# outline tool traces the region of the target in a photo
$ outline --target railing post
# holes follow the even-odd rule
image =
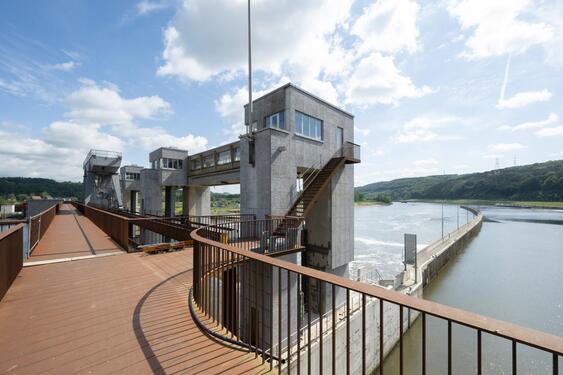
[[[26,258],[29,258],[31,251],[31,237],[32,225],[32,221],[31,216],[29,216],[28,221],[28,236],[27,251]]]

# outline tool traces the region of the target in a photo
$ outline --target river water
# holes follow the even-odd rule
[[[355,260],[351,266],[351,273],[354,275],[358,266],[366,267],[370,279],[376,278],[378,274],[386,278],[392,278],[403,270],[403,242],[405,233],[417,233],[417,241],[419,249],[424,247],[440,238],[442,234],[442,206],[444,221],[444,234],[455,230],[458,225],[462,225],[473,218],[472,214],[453,205],[447,205],[424,203],[394,203],[390,205],[378,206],[355,206]]]
[[[563,211],[488,207],[480,207],[485,219],[481,231],[461,254],[450,263],[424,291],[423,298],[543,331],[563,337]],[[384,276],[390,276],[402,270],[403,233],[417,233],[419,245],[426,245],[441,237],[442,207],[438,204],[416,203],[397,203],[389,206],[368,206],[356,208],[356,259],[355,266],[360,265],[375,269]],[[447,324],[430,317],[427,321],[427,374],[447,374],[446,352]],[[476,373],[476,331],[453,325],[453,361],[454,373],[464,374]],[[483,334],[483,374],[510,374],[511,349],[510,342]],[[518,345],[518,374],[536,374],[551,373],[551,357],[536,350]],[[419,318],[405,337],[405,374],[420,374],[421,352],[421,326]],[[444,233],[457,228],[457,207],[445,205],[444,210]],[[398,352],[394,351],[386,361],[385,374],[398,374]],[[460,226],[469,218],[464,210],[459,210]]]

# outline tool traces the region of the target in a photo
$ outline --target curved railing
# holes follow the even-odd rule
[[[515,375],[519,365],[519,358],[526,358],[531,347],[545,354],[539,361],[545,373],[558,374],[559,357],[563,354],[563,338],[396,292],[376,286],[365,284],[292,263],[263,254],[255,248],[242,242],[230,242],[233,238],[225,238],[223,229],[205,227],[192,231],[191,236],[194,241],[194,269],[193,300],[199,312],[209,318],[224,335],[230,337],[230,342],[238,343],[280,370],[289,373],[297,369],[329,373],[365,373],[376,369],[398,341],[399,365],[402,374],[405,359],[402,334],[418,315],[421,319],[421,368],[424,375],[430,361],[444,360],[450,373],[454,362],[452,347],[461,327],[473,330],[475,343],[473,347],[465,347],[464,355],[473,357],[475,371],[480,375],[484,363],[502,359],[489,357],[484,361],[483,357],[487,352],[488,335],[501,338],[510,344],[509,365]],[[445,334],[442,339],[447,348],[440,358],[430,357],[427,348],[428,334],[440,321]],[[463,338],[454,345],[467,345]],[[384,366],[379,366],[379,373],[383,374]],[[238,227],[239,233],[245,232],[243,227]],[[345,309],[337,309],[343,302]]]

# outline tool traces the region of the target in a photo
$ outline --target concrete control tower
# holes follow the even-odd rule
[[[83,164],[84,174],[83,186],[84,190],[84,203],[109,208],[119,208],[123,206],[119,175],[118,171],[121,165],[122,155],[117,152],[91,149],[86,157]]]

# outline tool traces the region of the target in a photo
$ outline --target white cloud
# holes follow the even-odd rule
[[[405,123],[401,131],[396,139],[398,143],[407,143],[433,141],[444,140],[458,140],[462,138],[458,135],[438,133],[436,129],[442,129],[461,122],[460,118],[448,116],[439,117],[435,116],[419,116]]]
[[[403,50],[412,53],[418,49],[417,40],[419,33],[417,26],[417,20],[420,7],[415,1],[403,0],[379,0],[364,8],[363,13],[356,21],[352,27],[351,34],[359,37],[363,41],[359,47],[359,52],[366,52],[377,51],[387,53],[396,53]]]
[[[525,122],[514,126],[504,125],[497,128],[500,130],[509,130],[516,131],[530,129],[534,129],[544,127],[553,124],[559,120],[559,116],[555,113],[550,113],[548,117],[544,120],[536,121]]]
[[[137,12],[138,15],[144,15],[160,10],[164,9],[170,6],[169,2],[163,1],[156,1],[144,0],[136,4]]]
[[[253,4],[253,68],[258,78],[255,86],[271,86],[269,82],[289,80],[333,104],[343,103],[362,106],[373,104],[396,104],[402,98],[417,98],[433,91],[427,86],[418,87],[395,66],[394,54],[401,52],[411,53],[419,49],[417,19],[419,15],[419,6],[411,0],[390,1],[383,0],[365,8],[362,14],[353,21],[350,13],[352,1],[308,0],[300,2],[298,6],[288,1],[264,0]],[[160,76],[173,76],[185,80],[198,82],[212,80],[224,83],[247,71],[246,20],[246,2],[219,0],[214,2],[185,0],[164,32],[164,49],[162,55],[162,63],[157,72]],[[303,28],[295,25],[308,25]]]
[[[416,166],[434,166],[439,164],[439,163],[436,159],[432,158],[427,158],[429,159],[423,159],[414,161],[413,164]]]
[[[86,151],[92,148],[99,148],[118,151],[122,151],[124,143],[122,139],[115,135],[104,132],[101,125],[97,124],[90,124],[62,121],[55,121],[42,131],[45,133],[45,139],[49,144],[62,149],[74,149],[82,151]]]
[[[554,31],[552,26],[543,22],[536,20],[531,12],[533,8],[529,0],[499,0],[495,1],[485,0],[463,0],[452,2],[448,7],[449,13],[458,19],[463,31],[471,33],[465,42],[466,49],[460,56],[470,59],[477,59],[510,54],[517,54],[525,52],[531,46],[548,42],[553,39]]]
[[[70,94],[67,98],[67,103],[71,110],[65,116],[79,121],[109,124],[119,124],[128,123],[136,119],[153,119],[158,116],[171,113],[171,105],[158,96],[143,97],[139,97],[131,99],[126,99],[122,97],[117,87],[109,84],[102,86],[90,80],[82,79],[82,88]]]
[[[528,147],[519,143],[499,143],[497,144],[493,144],[488,146],[488,148],[489,152],[494,153],[499,153],[504,152],[515,151],[525,149]]]
[[[3,161],[0,166],[0,175],[11,176],[43,177],[54,178],[58,180],[80,180],[82,173],[82,162],[90,148],[99,148],[117,151],[123,151],[124,141],[118,137],[103,131],[101,125],[68,122],[64,121],[57,121],[44,128],[42,133],[34,137],[22,137],[18,132],[4,132],[0,130],[0,157]]]
[[[117,87],[108,83],[101,85],[89,80],[82,80],[82,87],[69,95],[66,101],[70,111],[65,114],[67,120],[54,122],[44,128],[42,134],[34,138],[23,137],[13,132],[0,131],[0,160],[10,160],[10,164],[1,163],[0,175],[44,176],[65,179],[79,180],[82,174],[81,169],[83,160],[89,149],[94,148],[121,151],[132,148],[150,151],[162,146],[186,149],[192,153],[204,150],[207,144],[206,138],[190,134],[178,136],[171,134],[160,126],[152,127],[140,126],[137,122],[141,120],[149,120],[171,113],[171,105],[158,96],[129,98],[124,98]]]
[[[545,137],[562,136],[563,134],[563,126],[556,126],[558,127],[553,127],[545,128],[538,130],[535,134],[540,137]]]
[[[81,65],[78,63],[73,61],[70,61],[66,62],[57,64],[49,65],[48,68],[55,70],[65,71],[67,72],[72,70],[78,66],[79,65]]]
[[[540,91],[533,91],[521,92],[516,94],[508,99],[500,99],[496,107],[500,109],[504,109],[507,108],[511,109],[516,108],[520,108],[536,102],[545,102],[551,100],[552,94],[549,90],[545,89]]]
[[[158,74],[176,76],[189,80],[204,81],[214,77],[225,76],[231,77],[246,70],[247,61],[246,26],[246,2],[242,1],[218,0],[219,1],[184,1],[164,34],[165,46],[163,53],[163,63],[158,70]],[[254,68],[270,73],[280,73],[283,64],[287,64],[303,78],[311,72],[316,77],[322,69],[329,69],[336,61],[331,58],[331,50],[336,49],[332,35],[338,26],[343,24],[348,18],[352,1],[308,0],[300,2],[298,7],[292,2],[285,1],[265,0],[253,4],[253,48]],[[306,27],[295,27],[295,25],[306,25]]]
[[[354,132],[363,136],[367,136],[371,133],[371,129],[367,128],[361,128],[355,125],[354,128]]]
[[[417,98],[433,92],[429,86],[416,87],[411,79],[401,74],[401,73],[395,65],[393,57],[389,56],[384,56],[378,53],[374,53],[361,60],[354,72],[348,80],[345,103],[350,104],[363,106],[377,104],[397,104],[400,99],[409,98]]]
[[[152,120],[169,115],[172,111],[170,104],[158,96],[148,96],[129,99],[122,97],[118,88],[110,84],[101,85],[88,80],[82,80],[83,86],[78,90],[69,95],[66,102],[71,110],[64,115],[73,123],[88,124],[100,124],[107,128],[107,132],[119,137],[130,147],[136,147],[148,151],[163,146],[177,147],[194,152],[203,150],[207,144],[206,138],[189,134],[184,136],[174,136],[161,127],[141,127],[135,121],[142,120]]]

